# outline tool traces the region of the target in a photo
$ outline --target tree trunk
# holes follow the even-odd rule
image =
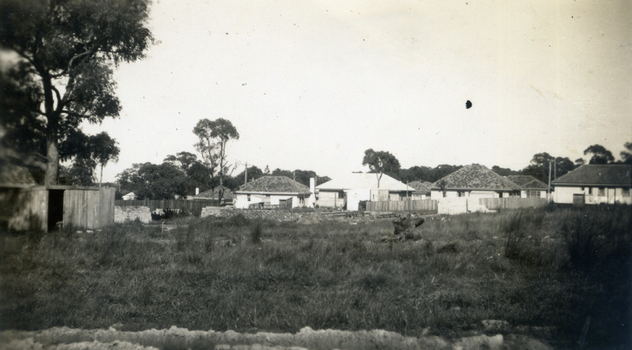
[[[59,164],[59,154],[56,140],[52,136],[48,136],[46,141],[47,155],[47,162],[45,178],[45,185],[56,185],[58,176]]]
[[[44,103],[45,113],[47,120],[46,145],[47,159],[47,165],[45,177],[45,186],[58,184],[59,154],[57,142],[57,133],[59,113],[55,111],[51,78],[46,72],[41,72],[44,94],[45,98]]]
[[[101,165],[100,176],[99,183],[99,187],[101,187],[102,183],[103,166],[103,164],[101,164]]]

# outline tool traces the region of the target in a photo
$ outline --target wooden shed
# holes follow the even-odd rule
[[[114,223],[114,210],[115,188],[59,186],[22,186],[0,185],[0,205],[10,209],[5,213],[9,229],[19,231],[35,230],[42,231],[54,231],[58,226],[86,229],[98,229]]]

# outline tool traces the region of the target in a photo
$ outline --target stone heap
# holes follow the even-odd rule
[[[134,221],[137,219],[144,223],[148,223],[152,220],[150,208],[146,206],[115,206],[115,215],[114,219],[115,223],[122,223]]]

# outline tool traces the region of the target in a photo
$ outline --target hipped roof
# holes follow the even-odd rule
[[[631,177],[632,169],[632,165],[624,164],[606,164],[602,165],[592,164],[586,164],[560,177],[552,182],[555,185],[592,185],[619,186],[630,187],[632,183]]]
[[[320,190],[340,190],[363,189],[378,189],[377,174],[373,173],[353,173],[333,179],[318,186],[316,188]],[[379,189],[389,190],[393,192],[406,191],[414,191],[414,188],[403,183],[385,174],[381,177]]]
[[[543,182],[530,175],[510,175],[505,177],[507,178],[524,189],[538,189],[545,190],[549,187]]]
[[[260,193],[258,192],[275,193],[311,193],[308,187],[285,176],[263,176],[259,178],[243,185],[238,189],[237,193],[241,192]]]
[[[430,193],[432,187],[432,183],[428,181],[420,182],[422,181],[413,181],[407,184],[409,185],[409,186],[414,188],[415,192],[424,193]]]
[[[219,197],[219,193],[220,189],[223,189],[223,193],[222,197],[223,199],[227,199],[229,200],[234,198],[235,197],[232,191],[228,188],[224,186],[217,186],[219,187],[202,192],[197,195],[193,196],[193,198],[200,199],[218,199]]]
[[[432,189],[435,190],[441,189],[441,184],[445,184],[445,189],[450,190],[482,190],[505,191],[512,191],[519,190],[522,188],[513,182],[495,173],[483,165],[477,164],[470,164],[452,173],[433,183]]]

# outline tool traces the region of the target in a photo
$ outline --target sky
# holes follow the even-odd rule
[[[592,144],[602,144],[618,158],[624,143],[632,140],[632,1],[607,1],[401,0],[390,1],[320,0],[251,0],[154,0],[148,25],[158,42],[148,50],[146,59],[118,66],[114,76],[122,109],[119,119],[107,119],[100,125],[83,125],[88,134],[105,130],[118,141],[121,151],[118,162],[106,165],[103,181],[114,181],[117,174],[136,163],[161,163],[165,156],[183,151],[195,153],[193,128],[200,119],[229,119],[237,129],[241,138],[228,142],[228,160],[239,165],[235,175],[247,166],[309,170],[334,178],[353,171],[368,171],[361,163],[366,148],[393,153],[403,167],[477,164],[506,167],[516,170],[526,167],[534,154],[544,152],[573,160],[584,156],[582,151]],[[473,107],[466,109],[468,99]]]

